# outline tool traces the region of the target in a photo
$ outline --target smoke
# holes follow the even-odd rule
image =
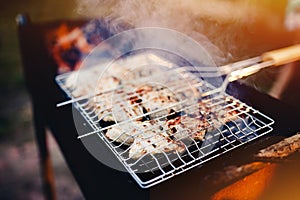
[[[209,53],[217,64],[221,64],[226,63],[231,56],[230,53],[223,53],[223,51],[209,40],[208,37],[203,34],[205,27],[204,21],[199,20],[199,14],[210,8],[194,9],[197,8],[201,8],[201,5],[191,0],[184,1],[180,0],[166,0],[162,1],[152,0],[143,1],[137,0],[124,0],[120,1],[116,0],[78,0],[78,12],[89,17],[107,17],[116,19],[116,22],[123,21],[131,24],[135,27],[156,27],[169,28],[185,34],[191,37],[202,45]]]
[[[266,51],[271,50],[290,45],[292,42],[293,34],[288,31],[284,25],[286,6],[286,0],[277,1],[276,4],[268,0],[212,0],[208,1],[194,0],[96,0],[77,0],[78,13],[88,17],[105,17],[113,20],[117,23],[121,21],[131,24],[134,27],[159,27],[173,29],[187,35],[195,40],[205,48],[218,66],[239,60],[260,55]],[[255,75],[249,80],[250,84],[255,86],[260,84],[264,80],[258,80]],[[274,80],[274,76],[268,79]]]
[[[121,20],[131,24],[135,27],[160,27],[173,29],[183,33],[191,37],[204,46],[214,59],[217,64],[223,64],[230,61],[238,60],[257,55],[265,51],[283,46],[287,43],[289,37],[284,26],[285,1],[280,1],[275,4],[270,1],[246,0],[230,0],[226,1],[220,0],[203,1],[199,0],[133,0],[77,0],[79,13],[89,17],[114,17],[117,21]]]
[[[274,5],[268,1],[232,0],[225,1],[221,0],[202,1],[196,0],[162,0],[164,1],[155,0],[77,0],[79,13],[89,17],[112,17],[118,20],[121,20],[131,24],[135,27],[160,27],[173,29],[183,33],[191,37],[204,46],[214,59],[217,64],[223,64],[232,61],[242,59],[259,54],[267,50],[276,48],[287,42],[286,39],[282,39],[284,34],[283,17],[285,10],[285,4],[283,0]]]

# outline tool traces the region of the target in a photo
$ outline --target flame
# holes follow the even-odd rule
[[[89,53],[92,50],[93,46],[88,43],[80,28],[81,27],[73,27],[66,25],[68,24],[63,23],[55,29],[50,32],[47,36],[48,43],[49,49],[59,69],[59,73],[68,72],[66,71],[74,70],[78,69],[82,62],[81,58],[81,54]],[[78,54],[72,54],[72,49],[76,49],[81,52]],[[74,60],[74,63],[68,63],[68,60]],[[69,59],[64,58],[65,55]]]

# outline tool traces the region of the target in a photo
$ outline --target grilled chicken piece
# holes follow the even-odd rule
[[[94,93],[96,88],[97,82],[99,78],[99,69],[95,67],[87,70],[81,70],[73,73],[66,79],[66,83],[65,83],[67,87],[72,89],[72,94],[74,97],[78,97]]]
[[[133,118],[137,121],[143,121],[156,118],[161,117],[168,114],[171,108],[172,110],[175,106],[178,110],[180,106],[176,105],[180,101],[175,94],[170,91],[167,87],[155,85],[145,84],[143,86],[135,87],[135,85],[126,86],[132,89],[130,90],[126,89],[129,91],[125,93],[129,95],[124,97],[124,101],[119,102],[114,105],[115,109],[113,111],[117,121],[123,121],[129,118]],[[120,99],[116,94],[116,100]]]
[[[162,69],[156,66],[147,66],[149,67],[142,66],[134,68],[131,66],[125,66],[113,65],[105,71],[103,70],[103,66],[96,66],[74,72],[67,78],[65,83],[66,87],[71,89],[73,97],[78,97],[91,94],[105,90],[113,89],[120,85],[121,81],[125,84],[130,82],[133,80],[140,80],[145,77],[153,76],[161,73]]]
[[[86,110],[93,110],[94,114],[98,117],[99,120],[108,121],[114,121],[113,117],[111,114],[112,100],[111,102],[112,96],[114,94],[107,92],[109,93],[104,92],[111,89],[112,90],[118,87],[121,83],[121,81],[115,77],[106,77],[98,81],[98,86],[93,88],[86,88],[86,90],[84,91],[80,89],[83,89],[79,87],[74,94],[80,94],[79,96],[83,96],[81,94],[95,94],[95,96],[90,98],[88,101],[87,105],[85,107]],[[105,93],[100,93],[103,92]]]
[[[87,95],[96,94],[100,93],[100,92],[114,89],[121,85],[121,79],[118,78],[114,76],[108,76],[102,77],[100,76],[98,71],[96,70],[83,70],[72,74],[67,78],[66,82],[66,86],[69,88],[73,88],[72,93],[73,97],[79,97]]]
[[[184,150],[184,146],[182,142],[172,140],[168,134],[163,130],[163,127],[157,128],[153,121],[147,121],[143,122],[140,122],[128,124],[124,124],[117,126],[115,126],[107,130],[106,137],[115,142],[118,142],[126,145],[130,145],[129,156],[131,158],[136,159],[144,155],[149,153],[154,154],[173,151],[177,151],[181,154]]]
[[[173,110],[168,115],[165,120],[169,135],[172,137],[174,136],[177,140],[186,139],[190,137],[196,140],[204,140],[205,134],[210,131],[212,131],[222,126],[226,123],[235,119],[236,118],[237,111],[221,110],[217,112],[212,110],[206,103],[199,101],[197,106],[193,106],[189,108],[185,108],[183,112],[177,112]],[[214,107],[217,108],[217,106]]]
[[[121,143],[126,145],[130,145],[129,156],[131,158],[136,159],[144,155],[149,153],[154,154],[173,151],[177,151],[181,153],[185,150],[184,145],[181,141],[174,140],[173,136],[169,135],[163,126],[157,126],[154,121],[150,120],[151,121],[147,121],[128,124],[124,124],[117,126],[115,126],[107,130],[106,137],[113,141]]]
[[[206,133],[210,128],[211,126],[208,120],[210,114],[210,110],[205,103],[201,102],[198,102],[197,104],[189,106],[182,111],[178,112],[172,109],[165,119],[166,126],[167,126],[169,130],[168,133],[173,136],[177,139],[183,139],[192,138],[196,140],[203,140]]]
[[[206,119],[204,118],[200,119],[200,117],[199,116],[194,118],[193,117],[185,116],[180,116],[175,119],[169,120],[166,123],[169,131],[168,132],[169,135],[174,137],[178,140],[187,139],[190,137],[196,140],[203,140],[206,133],[207,132],[210,125]]]
[[[117,142],[126,145],[131,145],[134,141],[134,134],[135,136],[138,132],[138,128],[132,124],[129,125],[127,124],[123,125],[119,125],[115,127],[108,129],[105,135],[107,138],[115,142]]]
[[[151,128],[153,129],[148,129],[135,136],[133,144],[130,146],[129,155],[130,158],[137,159],[141,157],[146,154],[150,154],[154,155],[155,154],[167,152],[176,151],[180,153],[184,152],[185,150],[184,144],[180,141],[176,141],[171,139],[167,133],[161,130],[156,128]],[[144,126],[146,123],[146,127],[151,126],[153,125],[148,123],[150,122],[143,122]]]
[[[174,93],[173,93],[167,88],[163,86],[151,85],[144,85],[144,86],[137,88],[136,93],[141,97],[140,100],[140,104],[143,108],[143,112],[147,113],[151,112],[155,112],[148,115],[152,119],[168,114],[170,108],[165,108],[167,107],[178,102],[179,100]],[[132,101],[131,103],[132,105],[136,102]],[[157,111],[160,109],[162,111]]]

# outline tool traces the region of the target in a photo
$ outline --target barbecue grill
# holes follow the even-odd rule
[[[218,156],[256,139],[272,131],[272,126],[274,120],[255,109],[235,98],[225,93],[227,83],[256,72],[260,69],[271,65],[275,65],[278,61],[270,59],[267,55],[268,61],[264,61],[259,57],[224,66],[219,68],[203,66],[186,66],[186,62],[178,62],[183,64],[176,64],[172,63],[165,65],[170,61],[165,61],[160,57],[152,54],[148,54],[143,51],[142,54],[146,56],[148,62],[154,58],[154,64],[149,65],[160,69],[162,73],[156,74],[149,74],[134,82],[142,85],[150,83],[155,84],[159,83],[169,90],[176,94],[180,91],[187,91],[191,90],[192,94],[195,88],[200,97],[189,98],[192,96],[183,97],[177,102],[131,118],[116,120],[116,110],[127,105],[125,101],[137,95],[132,93],[128,87],[132,82],[127,83],[111,89],[94,92],[78,98],[73,95],[73,88],[67,84],[68,80],[75,72],[60,75],[56,77],[57,83],[71,100],[58,105],[60,106],[71,102],[83,117],[90,128],[87,132],[79,132],[79,139],[95,134],[106,144],[123,166],[131,175],[142,188],[148,188],[202,164]],[[210,114],[207,119],[208,125],[202,129],[206,132],[203,140],[197,140],[191,136],[194,133],[184,129],[182,132],[190,132],[184,136],[173,139],[176,141],[181,141],[184,146],[184,152],[174,151],[162,151],[166,146],[159,147],[160,153],[154,153],[150,151],[136,159],[129,155],[130,146],[126,146],[123,142],[116,142],[117,139],[108,139],[105,135],[106,131],[114,127],[120,127],[129,126],[138,119],[154,114],[154,117],[150,119],[156,123],[149,129],[157,129],[161,124],[163,119],[170,117],[175,113],[162,114],[156,114],[172,108],[183,115],[193,115],[193,117],[201,119],[203,116],[195,111],[199,106],[199,102],[205,106],[205,110],[209,110]],[[96,99],[106,98],[113,96],[111,108],[106,108],[107,114],[113,116],[115,120],[113,124],[103,124],[101,118],[97,118],[99,114],[90,106]],[[230,113],[229,118],[223,121],[224,113]],[[167,129],[162,129],[161,132],[167,132]],[[144,131],[144,129],[140,129],[138,134]],[[167,76],[172,78],[169,79],[163,78]],[[101,65],[102,68],[107,65]],[[160,63],[156,64],[159,59]],[[221,85],[219,80],[222,80]]]

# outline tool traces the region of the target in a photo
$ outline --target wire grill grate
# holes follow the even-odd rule
[[[106,99],[113,93],[115,98],[114,104],[101,110],[102,114],[106,112],[106,116],[111,115],[116,119],[112,111],[116,106],[125,107],[136,106],[125,104],[123,99],[129,99],[134,94],[126,92],[123,87],[86,98],[80,99],[72,103],[91,127],[93,131],[80,135],[79,138],[88,136],[92,134],[97,134],[106,144],[141,187],[146,188],[150,187],[204,163],[218,156],[253,140],[272,131],[271,125],[275,122],[265,115],[231,96],[224,93],[220,93],[210,97],[203,98],[200,102],[205,102],[204,106],[215,113],[229,113],[225,120],[220,119],[220,116],[207,118],[207,126],[210,128],[205,127],[206,132],[203,140],[197,140],[193,136],[198,130],[181,130],[184,134],[174,137],[174,141],[180,141],[184,151],[160,151],[160,153],[153,153],[149,152],[144,155],[134,158],[129,155],[130,148],[126,143],[130,136],[123,142],[115,142],[119,137],[123,137],[124,133],[113,140],[109,139],[105,136],[105,132],[114,127],[119,127],[122,129],[126,125],[139,118],[148,116],[154,114],[152,118],[155,122],[149,129],[158,129],[162,127],[161,131],[164,132],[170,131],[163,127],[164,119],[174,114],[172,113],[167,113],[155,116],[155,114],[163,111],[166,107],[160,109],[156,109],[153,113],[146,113],[128,119],[124,119],[112,124],[103,124],[102,118],[99,118],[99,109],[97,110],[92,105],[95,98]],[[185,115],[194,114],[195,107],[199,106],[198,102],[188,100],[183,98],[181,101],[169,105],[168,109],[177,107],[177,111],[182,113],[181,118]],[[66,79],[72,74],[64,74],[57,76],[56,81],[69,98],[73,98],[72,93],[72,89],[66,85]],[[200,91],[211,91],[214,87],[198,79],[192,77],[190,82],[193,87],[202,89]],[[168,87],[173,91],[186,90],[178,80],[168,81]],[[142,129],[135,133],[137,136],[140,132],[148,129]],[[193,118],[202,118],[198,115]],[[166,148],[164,146],[159,148]]]

